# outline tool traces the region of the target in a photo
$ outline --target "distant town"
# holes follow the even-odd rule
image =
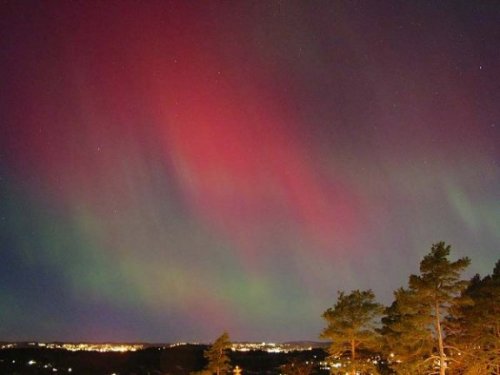
[[[159,344],[147,343],[81,343],[43,342],[9,342],[0,344],[0,349],[31,348],[57,349],[70,351],[107,352],[133,352],[150,348],[164,349],[192,345],[204,345],[198,342],[180,342],[168,344],[163,343]],[[284,343],[262,342],[233,342],[230,347],[231,351],[242,352],[257,351],[261,351],[269,353],[285,353],[310,350],[317,348],[325,347],[326,344],[318,342],[302,342]]]

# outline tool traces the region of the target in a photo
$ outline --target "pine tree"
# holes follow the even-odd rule
[[[230,360],[226,352],[230,348],[231,344],[229,340],[229,336],[227,332],[224,332],[221,336],[217,338],[213,344],[204,352],[204,356],[208,362],[206,369],[209,373],[214,374],[221,375],[229,373],[231,367],[230,364]]]
[[[433,341],[427,329],[432,323],[432,318],[430,315],[429,308],[419,303],[416,299],[416,294],[407,289],[401,288],[394,292],[395,299],[391,306],[386,309],[386,314],[382,320],[383,326],[381,332],[383,337],[385,353],[390,365],[398,374],[405,375],[416,375],[425,374],[433,365],[425,360],[432,355]]]
[[[496,264],[492,275],[481,279],[479,275],[473,277],[468,287],[461,297],[468,302],[457,307],[447,323],[449,338],[460,360],[453,362],[454,373],[458,373],[470,375],[500,375],[500,259]]]
[[[450,312],[464,301],[460,296],[467,285],[467,281],[460,279],[462,271],[470,264],[470,260],[465,257],[453,262],[448,261],[451,247],[442,242],[433,245],[429,254],[424,257],[420,264],[420,275],[410,275],[408,291],[396,295],[394,311],[390,311],[385,320],[384,331],[386,335],[386,341],[394,353],[403,356],[410,354],[412,345],[419,349],[417,357],[413,356],[409,360],[408,366],[412,365],[422,370],[427,366],[432,366],[436,364],[440,375],[445,375],[447,367],[447,351],[449,351],[445,344],[445,337],[444,324]],[[402,363],[393,367],[404,367]],[[429,339],[424,338],[427,332]],[[413,334],[417,339],[412,340]]]
[[[374,370],[374,366],[361,355],[362,351],[374,351],[379,349],[379,337],[376,331],[377,320],[383,311],[383,306],[376,302],[374,294],[371,290],[365,291],[356,290],[347,295],[343,292],[339,292],[336,304],[324,312],[323,318],[329,323],[320,336],[332,341],[328,350],[331,357],[337,359],[342,359],[348,353],[348,360],[345,364],[344,371],[346,370],[354,375],[359,371],[363,371]]]

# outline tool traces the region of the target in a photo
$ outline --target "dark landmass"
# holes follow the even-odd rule
[[[102,375],[167,375],[187,375],[194,371],[201,371],[206,364],[203,353],[207,346],[203,345],[188,345],[177,346],[165,348],[161,347],[150,347],[134,352],[116,353],[111,351],[107,353],[79,351],[74,352],[61,349],[31,348],[10,348],[0,350],[0,375],[45,375],[49,374]],[[243,374],[267,374],[272,375],[280,373],[279,367],[292,361],[311,362],[315,363],[315,373],[320,374],[329,372],[319,370],[319,363],[327,356],[322,348],[316,348],[311,350],[299,351],[284,353],[271,353],[259,350],[244,352],[230,351],[231,364],[243,368]]]

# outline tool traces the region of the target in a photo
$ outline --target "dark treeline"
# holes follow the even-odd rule
[[[120,353],[78,352],[71,352],[59,349],[33,348],[21,348],[5,349],[0,351],[0,375],[47,375],[51,374],[86,375],[187,375],[197,372],[201,372],[209,364],[203,353],[209,348],[205,345],[183,345],[169,348],[150,348],[133,352]],[[235,366],[241,367],[243,375],[255,375],[260,374],[277,375],[281,373],[284,366],[295,364],[299,368],[306,363],[314,363],[324,360],[326,354],[323,349],[318,348],[313,350],[284,353],[269,353],[261,350],[246,352],[227,351],[227,355],[232,368],[228,371],[232,373]],[[36,362],[30,365],[30,361]]]

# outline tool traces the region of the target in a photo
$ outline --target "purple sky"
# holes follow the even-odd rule
[[[404,285],[432,244],[442,240],[452,245],[452,258],[467,255],[473,260],[467,275],[490,273],[497,258],[500,239],[500,136],[500,8],[492,2],[449,1],[385,2],[229,2],[137,1],[75,2],[3,1],[0,6],[0,331],[0,340],[210,341],[226,328],[234,340],[277,340],[316,339],[324,325],[320,314],[334,303],[337,291],[372,288],[382,303],[390,303],[393,290]]]

